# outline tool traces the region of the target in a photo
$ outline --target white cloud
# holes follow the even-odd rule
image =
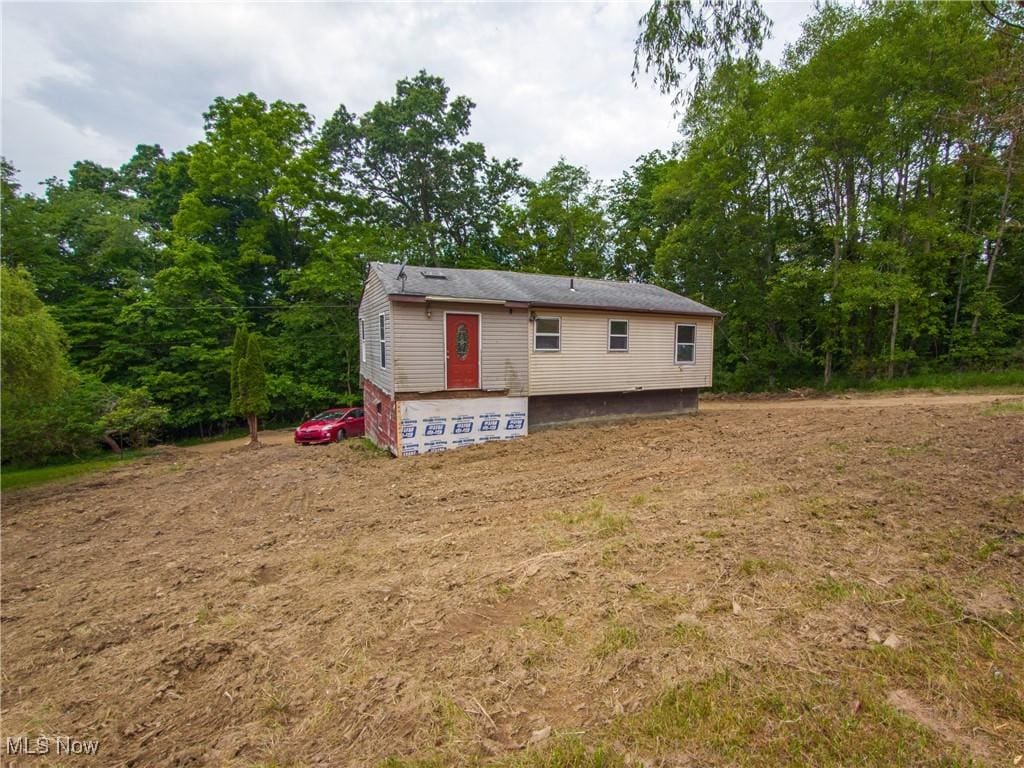
[[[46,176],[65,176],[72,162],[83,158],[116,166],[128,159],[137,143],[160,143],[167,152],[183,148],[202,136],[202,113],[215,97],[254,91],[264,98],[303,102],[321,122],[341,104],[358,113],[393,94],[394,82],[423,68],[444,78],[454,94],[465,94],[475,101],[472,136],[497,157],[518,157],[528,175],[540,177],[560,156],[587,166],[598,179],[616,177],[642,153],[670,146],[678,135],[670,99],[659,94],[647,80],[634,87],[630,80],[633,36],[645,3],[562,4],[278,4],[149,3],[3,4],[3,154],[21,169],[26,188]],[[769,4],[777,35],[765,52],[777,60],[785,41],[794,39],[810,6],[797,2]]]

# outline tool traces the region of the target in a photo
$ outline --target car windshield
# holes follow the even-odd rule
[[[312,420],[337,420],[341,419],[345,412],[337,411],[326,411],[315,416]]]

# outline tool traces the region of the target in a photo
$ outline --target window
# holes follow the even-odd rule
[[[608,351],[628,351],[628,321],[624,320],[609,320],[608,333]]]
[[[534,322],[535,341],[534,346],[535,351],[560,351],[560,318],[556,317],[537,317]]]
[[[678,364],[689,364],[695,362],[695,325],[678,324],[676,327],[676,341],[675,362]]]
[[[381,313],[379,316],[379,338],[380,366],[383,370],[387,368],[387,353],[386,342],[385,319],[385,313]]]
[[[363,318],[360,318],[359,322],[360,332],[360,356],[361,362],[366,362],[366,347],[365,326],[365,322]]]

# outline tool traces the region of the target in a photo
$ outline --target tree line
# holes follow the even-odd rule
[[[1018,217],[1022,198],[1020,132],[1024,117],[1024,48],[1018,26],[979,4],[880,4],[819,8],[777,67],[720,45],[709,59],[687,59],[686,45],[715,31],[679,27],[678,3],[656,3],[642,21],[637,57],[667,92],[680,87],[683,64],[700,76],[681,106],[681,139],[674,148],[647,153],[617,179],[603,181],[563,159],[538,180],[525,177],[518,160],[495,158],[468,136],[474,104],[425,71],[399,81],[393,94],[359,115],[342,106],[320,125],[301,103],[266,102],[253,93],[216,99],[204,116],[204,139],[169,156],[159,145],[141,145],[120,169],[77,161],[65,180],[48,179],[40,195],[24,191],[8,161],[2,165],[3,359],[3,460],[32,460],[103,441],[138,443],[159,430],[174,437],[222,431],[232,418],[232,342],[241,326],[259,339],[270,413],[283,419],[359,399],[356,307],[369,260],[552,273],[655,282],[724,311],[716,343],[716,382],[734,390],[895,376],[914,371],[1021,366],[1024,356],[1024,243]],[[756,48],[765,16],[746,10],[716,32]]]

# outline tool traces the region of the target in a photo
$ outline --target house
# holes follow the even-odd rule
[[[417,267],[371,262],[359,308],[360,354],[367,436],[379,446],[401,456],[520,436],[537,427],[568,421],[635,414],[654,414],[696,411],[700,387],[711,387],[715,323],[722,313],[654,285],[490,270]]]

